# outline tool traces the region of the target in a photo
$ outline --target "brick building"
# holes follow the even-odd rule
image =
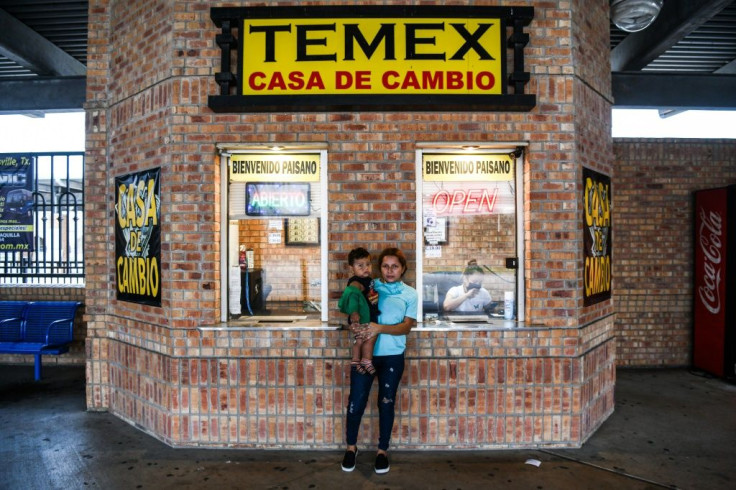
[[[336,305],[346,277],[344,265],[348,251],[359,244],[376,251],[394,245],[405,251],[411,264],[405,280],[424,296],[431,272],[460,271],[469,258],[488,257],[490,270],[516,292],[516,325],[432,327],[428,316],[410,335],[393,443],[404,448],[580,446],[612,412],[616,366],[679,366],[689,364],[691,320],[691,190],[736,182],[736,155],[732,141],[612,141],[608,1],[517,1],[512,7],[534,7],[533,20],[523,29],[530,39],[523,49],[524,69],[530,75],[523,91],[536,97],[530,109],[360,110],[257,110],[213,111],[207,101],[222,92],[215,75],[224,72],[220,38],[227,33],[212,21],[212,10],[225,2],[163,1],[91,1],[87,84],[86,217],[85,242],[86,286],[84,290],[88,410],[107,410],[172,445],[228,447],[341,447],[348,382],[350,343]],[[420,171],[427,155],[459,154],[471,145],[482,152],[516,151],[509,213],[449,220],[449,238],[426,243],[427,210],[421,201],[429,180]],[[116,245],[117,188],[121,179],[160,168],[160,269],[155,302],[121,300]],[[311,186],[311,221],[254,216],[233,210],[250,197],[228,172],[234,160],[266,154],[275,145],[283,153],[318,159],[322,174]],[[585,296],[584,170],[612,179],[613,283],[610,297],[590,303]],[[256,327],[233,316],[230,277],[235,252],[245,242],[263,279],[260,302],[318,305],[316,317]],[[289,231],[298,225],[320,235],[307,246],[289,246]],[[375,440],[375,413],[368,411],[361,440]],[[505,277],[501,259],[518,253],[519,266]],[[39,290],[4,293],[3,297],[46,294]],[[446,9],[450,18],[454,2],[423,2]],[[461,2],[465,7],[492,6],[496,2]],[[301,2],[259,2],[265,8]],[[373,2],[335,2],[357,8]]]

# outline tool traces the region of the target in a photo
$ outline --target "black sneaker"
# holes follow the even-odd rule
[[[347,450],[345,452],[341,467],[343,471],[347,472],[351,472],[355,469],[358,450],[356,449],[355,451]]]
[[[384,474],[389,472],[390,467],[387,455],[382,453],[378,453],[376,457],[374,468],[377,474]]]

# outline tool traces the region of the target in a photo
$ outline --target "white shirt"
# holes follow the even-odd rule
[[[478,293],[474,297],[465,299],[459,306],[451,311],[461,312],[484,313],[483,307],[491,301],[490,293],[484,288],[480,288]],[[449,289],[446,298],[455,299],[465,294],[463,285],[458,285]]]

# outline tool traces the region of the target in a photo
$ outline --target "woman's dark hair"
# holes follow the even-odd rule
[[[404,269],[402,275],[408,270],[406,258],[404,254],[400,249],[394,247],[383,249],[378,258],[378,263],[379,267],[382,266],[383,258],[389,256],[393,256],[397,258]]]
[[[355,260],[366,258],[370,258],[371,254],[366,249],[362,247],[358,247],[350,251],[348,257],[348,264],[352,266]]]
[[[477,273],[484,274],[484,270],[478,265],[477,264],[477,260],[473,259],[468,262],[467,266],[464,270],[463,272],[463,276],[469,276],[475,273]]]

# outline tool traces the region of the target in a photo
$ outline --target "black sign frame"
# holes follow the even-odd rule
[[[583,193],[581,205],[582,211],[583,243],[583,298],[585,307],[591,306],[597,303],[611,299],[613,274],[612,253],[613,242],[612,203],[612,190],[611,177],[583,166],[582,173],[582,185]]]
[[[338,111],[500,111],[524,112],[532,110],[536,105],[536,95],[524,93],[524,88],[530,79],[530,73],[524,70],[524,48],[528,43],[530,35],[524,32],[524,27],[529,25],[534,15],[534,7],[420,6],[399,6],[354,5],[348,6],[268,7],[215,7],[211,9],[211,19],[222,32],[216,36],[216,42],[221,50],[221,71],[214,75],[221,94],[208,96],[208,106],[216,113],[275,112],[287,110],[291,112]],[[512,31],[508,37],[501,35],[501,51],[505,57],[508,50],[513,52],[513,71],[507,76],[505,68],[508,64],[503,59],[502,94],[476,95],[432,94],[385,94],[307,95],[243,95],[239,75],[243,73],[243,59],[236,33],[242,28],[244,19],[295,18],[368,18],[385,17],[408,18],[448,18],[449,16],[467,18],[501,18],[504,25],[504,34],[509,27]],[[237,57],[237,72],[233,71],[232,60]],[[509,87],[513,88],[513,93],[508,93]]]
[[[114,226],[115,238],[116,287],[117,300],[157,307],[161,307],[162,290],[161,283],[161,167],[155,168],[115,177],[115,222]],[[151,209],[155,210],[155,217],[146,213]],[[139,274],[142,269],[146,274]]]

